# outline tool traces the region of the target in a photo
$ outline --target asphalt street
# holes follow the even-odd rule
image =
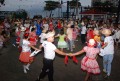
[[[30,69],[27,74],[24,74],[22,65],[19,61],[19,55],[20,55],[16,46],[15,48],[10,42],[8,43],[7,44],[7,48],[3,48],[0,52],[1,53],[0,58],[0,81],[35,81],[41,71],[42,66],[44,65],[42,63],[43,55],[45,53],[41,52],[35,56],[34,62],[31,64]],[[78,65],[73,62],[71,57],[69,57],[69,60],[67,65],[65,65],[64,60],[64,56],[61,56],[57,54],[56,55],[54,62],[54,81],[84,81],[84,80],[86,73],[80,69],[80,62],[82,58],[83,58],[85,54],[84,54],[77,56],[77,58],[79,61]],[[102,71],[103,67],[102,62],[102,57],[98,56],[98,60],[97,58],[101,71],[101,74],[96,76],[92,75],[92,80],[90,81],[120,81],[120,49],[115,49],[115,53],[114,58],[112,65],[112,70],[111,74],[110,79],[107,79],[107,80],[103,78],[104,74]],[[77,52],[77,51],[81,50],[84,45],[82,45],[80,41],[76,41],[75,43],[76,47],[73,52]],[[46,76],[43,81],[48,81],[48,77]],[[71,51],[65,50],[63,51],[68,52],[70,52]],[[57,42],[57,40],[55,40],[55,45]]]

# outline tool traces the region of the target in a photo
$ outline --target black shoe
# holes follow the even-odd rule
[[[3,45],[3,48],[7,48],[7,46],[5,45]]]
[[[43,81],[38,79],[36,80],[34,81]]]
[[[37,80],[34,81],[41,81],[37,79]]]

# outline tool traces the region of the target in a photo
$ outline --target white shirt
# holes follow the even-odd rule
[[[30,42],[26,40],[23,39],[22,50],[22,52],[30,52],[31,51],[29,46]]]
[[[42,38],[40,39],[40,43],[43,43],[45,39],[46,35],[45,33],[40,33],[42,34],[38,37]]]
[[[10,28],[10,24],[9,23],[5,23],[5,27],[8,28]]]
[[[32,29],[32,28],[36,28],[36,26],[30,26],[30,33]]]
[[[68,28],[67,31],[67,36],[69,40],[72,40],[73,38],[73,33],[72,35],[73,31],[72,28]]]
[[[3,45],[3,42],[1,38],[0,40],[0,47],[4,46]]]
[[[81,33],[82,34],[86,34],[87,28],[86,30],[86,26],[82,26]]]
[[[44,41],[42,45],[44,48],[44,58],[51,59],[52,61],[55,57],[55,50],[57,49],[55,45],[53,43],[46,41]]]
[[[24,24],[25,28],[29,28],[30,24]]]
[[[48,30],[49,26],[48,24],[43,24],[45,30]]]
[[[105,37],[104,43],[108,43],[108,44],[104,49],[104,53],[107,54],[114,54],[114,41],[112,36],[107,36],[109,37]]]
[[[116,39],[120,39],[120,30],[115,33],[115,37]]]

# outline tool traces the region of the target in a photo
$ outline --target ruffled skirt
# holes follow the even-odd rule
[[[86,56],[82,59],[81,64],[81,69],[86,71],[90,73],[97,74],[101,73],[100,72],[100,69],[98,64],[95,58],[93,59],[89,58]]]
[[[20,62],[25,63],[29,63],[33,61],[33,57],[30,57],[30,54],[32,53],[28,52],[21,52],[20,56],[19,57]]]

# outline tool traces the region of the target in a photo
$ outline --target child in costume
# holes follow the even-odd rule
[[[60,34],[59,34],[55,37],[59,37],[58,45],[58,49],[59,47],[61,50],[62,52],[64,48],[67,48],[67,44],[65,40],[66,36],[66,34],[65,36],[63,29],[62,31],[61,29]]]
[[[24,37],[22,45],[22,52],[20,54],[19,59],[21,63],[22,61],[23,65],[24,73],[27,73],[27,70],[29,70],[29,67],[32,61],[33,61],[33,57],[30,57],[31,52],[30,48],[32,48],[36,50],[38,50],[38,49],[31,45],[29,41],[28,40],[28,34],[25,34]]]
[[[34,28],[33,27],[29,35],[29,40],[32,46],[33,44],[35,46],[37,42],[37,40],[36,29]]]
[[[101,48],[101,39],[99,30],[94,30],[94,39],[96,42],[96,46],[97,48]]]
[[[112,36],[111,35],[111,30],[109,29],[105,29],[101,32],[105,35],[104,44],[102,47],[102,48],[104,51],[103,61],[103,65],[104,69],[103,70],[106,74],[107,75],[103,78],[109,78],[111,73],[111,66],[114,56],[114,41]]]
[[[95,43],[94,39],[90,39],[88,45],[89,46],[86,46],[80,51],[76,53],[70,54],[67,55],[72,56],[83,54],[82,53],[86,52],[86,56],[82,59],[81,64],[81,69],[88,72],[87,73],[87,74],[84,81],[87,81],[90,76],[90,74],[99,74],[100,73],[100,69],[96,59],[97,54],[99,53],[99,49],[98,48],[94,48],[94,45]]]
[[[51,42],[54,42],[54,34],[56,33],[52,32],[48,32],[46,35],[46,41],[44,41],[40,46],[40,50],[43,46],[44,48],[44,54],[43,63],[43,67],[39,76],[37,80],[35,81],[40,81],[44,78],[47,73],[48,75],[48,77],[49,81],[54,81],[53,78],[54,70],[53,66],[53,62],[55,57],[55,52],[57,52],[57,54],[64,55],[65,55],[67,54],[63,52],[56,48],[56,46]]]
[[[42,44],[45,40],[46,32],[48,32],[44,29],[43,31],[42,29],[42,32],[40,36],[39,35],[40,39],[40,43]]]

